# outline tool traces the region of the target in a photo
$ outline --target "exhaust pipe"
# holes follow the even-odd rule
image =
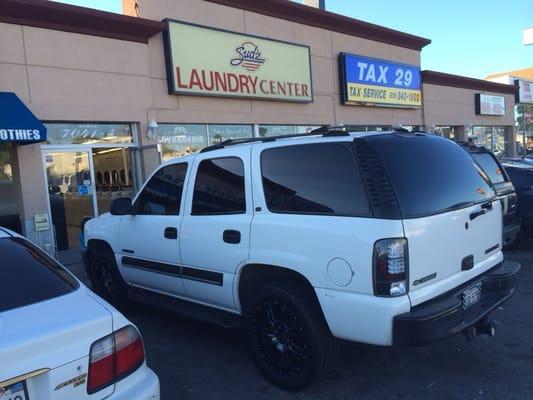
[[[484,334],[494,338],[496,331],[496,327],[493,321],[489,321],[487,317],[475,324],[469,327],[464,331],[464,333],[469,341],[473,340],[476,337]]]

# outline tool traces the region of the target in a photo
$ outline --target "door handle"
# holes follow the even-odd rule
[[[232,244],[236,244],[240,243],[241,239],[241,234],[239,231],[235,230],[225,230],[223,233],[223,241],[226,243]]]
[[[493,209],[493,207],[492,202],[488,202],[481,205],[481,210],[479,211],[474,212],[470,214],[470,220],[473,220],[480,216],[485,214]]]
[[[177,239],[178,235],[177,234],[177,228],[173,227],[166,227],[164,231],[164,237],[167,239],[173,239],[173,240]]]

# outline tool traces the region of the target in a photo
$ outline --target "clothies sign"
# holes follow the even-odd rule
[[[165,46],[169,94],[178,94],[218,96],[250,98],[260,98],[272,100],[299,102],[313,102],[309,47],[295,44],[222,30],[166,19]]]
[[[415,108],[422,107],[420,70],[418,66],[391,62],[386,60],[381,60],[345,53],[341,53],[339,57],[342,100],[344,104]]]

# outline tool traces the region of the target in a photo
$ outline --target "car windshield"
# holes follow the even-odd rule
[[[458,145],[447,139],[431,135],[417,135],[388,134],[368,136],[365,139],[372,147],[384,166],[395,192],[403,218],[412,218],[435,214],[465,207],[492,199],[495,195],[486,175],[482,173],[469,154]]]
[[[40,302],[72,292],[78,287],[78,282],[55,261],[26,240],[19,238],[5,238],[0,240],[0,254],[2,258],[2,263],[0,269],[0,282],[2,282],[2,289],[0,293],[0,312]]]
[[[493,183],[495,184],[504,182],[506,180],[502,170],[495,159],[491,154],[487,153],[471,153],[471,155],[478,164],[488,176]]]

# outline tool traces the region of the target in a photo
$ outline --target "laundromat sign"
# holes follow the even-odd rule
[[[281,101],[300,102],[313,102],[310,59],[310,48],[306,46],[268,39],[166,19],[167,27],[165,34],[165,51],[169,94],[178,94],[218,96],[248,98],[258,98]]]
[[[420,69],[418,66],[391,62],[386,60],[382,60],[344,53],[339,55],[341,91],[343,104],[357,105],[417,108],[422,106]]]

